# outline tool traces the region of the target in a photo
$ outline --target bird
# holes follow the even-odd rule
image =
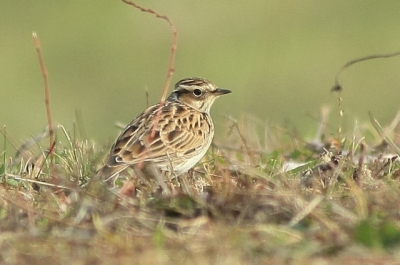
[[[198,163],[208,150],[212,142],[214,134],[214,125],[210,115],[210,110],[215,100],[220,96],[231,93],[231,90],[220,88],[207,79],[196,77],[182,79],[177,82],[173,91],[165,101],[149,107],[131,121],[121,133],[111,148],[108,159],[104,166],[98,171],[97,176],[105,182],[111,179],[116,178],[126,170],[132,168],[135,174],[147,177],[152,177],[167,174],[173,178],[181,175],[187,172]]]

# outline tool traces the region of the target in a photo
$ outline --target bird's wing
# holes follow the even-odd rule
[[[109,167],[125,165],[125,168],[131,165],[143,162],[150,161],[155,163],[169,161],[177,157],[191,157],[197,154],[203,145],[213,137],[212,122],[208,114],[199,112],[190,108],[182,106],[181,104],[167,101],[158,114],[159,104],[148,109],[131,122],[125,129],[118,138],[111,151],[110,158],[108,162]]]

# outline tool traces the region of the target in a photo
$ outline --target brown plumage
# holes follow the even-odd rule
[[[186,172],[196,164],[204,155],[211,144],[214,133],[214,128],[210,113],[210,109],[215,99],[220,96],[231,92],[230,90],[218,88],[208,80],[201,78],[186,78],[177,83],[174,90],[165,102],[151,106],[133,120],[123,131],[111,149],[108,161],[104,167],[98,172],[98,176],[104,180],[111,179],[129,167],[133,168],[135,172],[140,172],[150,176],[161,172],[169,172],[177,176]]]

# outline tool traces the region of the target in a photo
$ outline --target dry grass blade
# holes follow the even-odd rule
[[[292,227],[297,224],[300,221],[306,216],[312,212],[322,201],[323,200],[323,196],[316,196],[303,210],[298,213],[290,220],[289,225],[291,227]]]
[[[400,155],[400,150],[392,140],[387,135],[382,128],[378,121],[376,120],[371,111],[369,111],[369,114],[370,120],[373,126],[378,133],[382,138],[383,140],[387,142],[392,149],[399,155]]]
[[[41,181],[39,181],[31,179],[24,178],[17,175],[10,174],[6,174],[6,177],[9,178],[20,181],[23,181],[31,183],[36,183],[34,184],[50,187],[60,189],[64,189],[69,190],[70,188],[64,186],[58,185],[53,184]]]

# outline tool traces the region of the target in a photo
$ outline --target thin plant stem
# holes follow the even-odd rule
[[[44,61],[43,56],[41,49],[41,44],[36,32],[33,32],[32,35],[37,53],[40,66],[43,77],[44,82],[45,98],[45,104],[48,123],[49,131],[49,136],[50,142],[49,147],[50,169],[53,176],[54,172],[54,155],[56,146],[55,143],[55,138],[53,122],[51,109],[50,104],[49,78],[48,72]]]

